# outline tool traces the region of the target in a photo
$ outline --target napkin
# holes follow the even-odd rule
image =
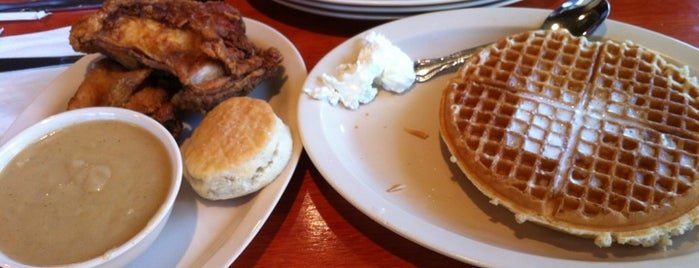
[[[0,136],[2,136],[15,120],[27,107],[35,97],[42,93],[55,78],[67,69],[70,65],[62,65],[6,72],[0,72]],[[69,43],[69,36],[70,26],[47,31],[14,36],[0,37],[0,58],[25,57],[58,56],[79,54],[72,49]]]

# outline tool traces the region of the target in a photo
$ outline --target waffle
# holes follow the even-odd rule
[[[571,35],[566,31],[547,31],[539,30],[510,36],[482,50],[462,67],[443,92],[440,107],[440,133],[454,160],[473,184],[495,204],[501,204],[514,213],[517,222],[531,221],[563,232],[594,239],[596,246],[607,247],[614,243],[647,246],[671,246],[671,237],[686,232],[699,223],[699,190],[697,168],[699,161],[699,91],[695,78],[690,77],[688,68],[679,68],[672,60],[646,48],[632,43],[611,41],[595,42]]]

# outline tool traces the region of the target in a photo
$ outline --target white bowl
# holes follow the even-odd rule
[[[125,109],[109,107],[94,107],[74,110],[65,112],[49,117],[26,129],[0,147],[0,170],[27,146],[38,140],[43,136],[59,129],[81,122],[100,120],[114,120],[128,122],[141,127],[156,136],[165,147],[170,159],[173,169],[171,181],[167,196],[154,215],[143,229],[125,243],[118,247],[100,256],[78,263],[63,265],[71,267],[118,267],[125,266],[139,256],[153,243],[164,227],[168,219],[181,184],[182,170],[182,164],[181,155],[177,143],[170,133],[158,122],[143,114]],[[32,267],[13,260],[0,252],[0,267],[12,268],[17,267]]]

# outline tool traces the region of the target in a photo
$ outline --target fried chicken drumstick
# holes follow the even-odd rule
[[[277,69],[282,60],[282,54],[275,48],[260,49],[248,40],[245,34],[245,24],[238,10],[223,2],[199,2],[187,0],[106,0],[100,11],[78,21],[71,29],[70,42],[74,50],[89,53],[101,53],[130,69],[137,69],[145,66],[169,72],[177,77],[183,88],[173,96],[172,101],[178,109],[207,112],[220,102],[230,97],[247,95],[262,81]]]

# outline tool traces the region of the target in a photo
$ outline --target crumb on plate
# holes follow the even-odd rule
[[[403,128],[405,132],[422,139],[427,139],[429,136],[429,134],[423,131],[415,129],[409,128]]]

